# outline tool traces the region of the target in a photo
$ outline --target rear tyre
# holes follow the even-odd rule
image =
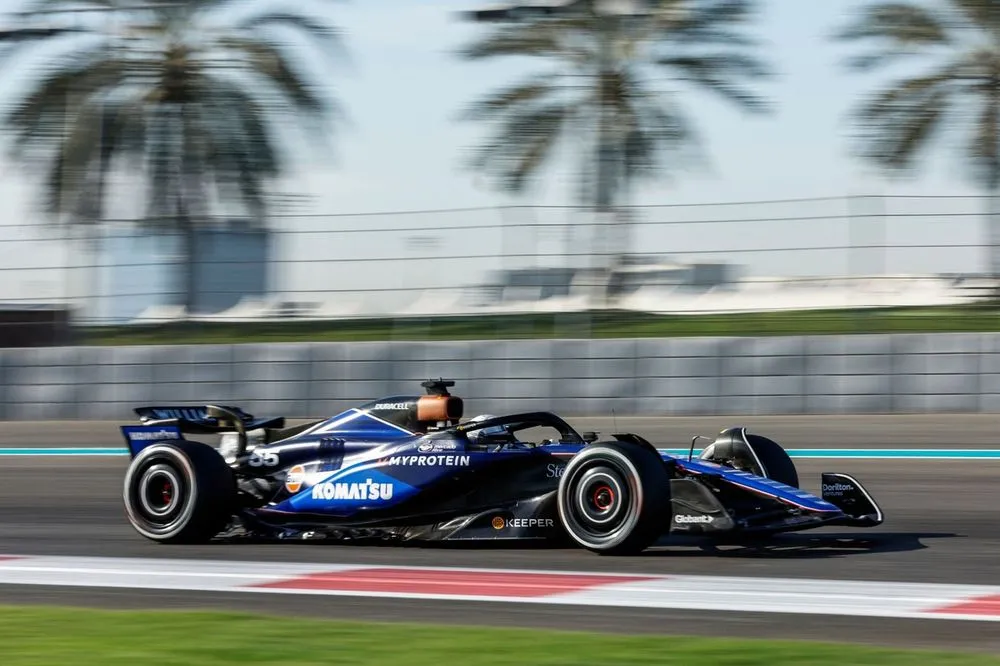
[[[155,444],[144,449],[133,459],[125,475],[123,497],[126,513],[134,529],[147,538],[162,543],[206,543],[226,527],[232,515],[236,496],[236,485],[232,471],[214,449],[204,444],[182,440],[166,444]]]
[[[559,484],[557,495],[558,512],[564,528],[573,541],[587,549],[600,554],[615,555],[637,554],[654,544],[658,537],[668,530],[671,521],[670,478],[662,459],[656,451],[636,444],[615,442],[595,444],[586,447],[568,463]]]

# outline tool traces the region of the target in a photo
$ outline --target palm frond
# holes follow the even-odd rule
[[[682,79],[737,103],[743,109],[758,111],[767,109],[766,101],[752,90],[751,83],[772,75],[764,62],[748,50],[754,42],[742,32],[756,14],[760,4],[752,0],[662,0],[654,5],[654,15],[641,22],[612,20],[593,15],[579,14],[570,18],[546,18],[493,28],[458,52],[459,57],[472,61],[506,57],[534,58],[559,68],[555,74],[538,73],[535,77],[501,89],[475,102],[462,117],[498,123],[501,130],[480,147],[472,166],[498,176],[504,189],[520,191],[530,176],[524,169],[538,169],[542,161],[536,157],[552,150],[558,136],[574,133],[582,157],[584,181],[593,169],[594,136],[609,137],[613,145],[616,187],[663,171],[668,153],[677,156],[698,142],[689,122],[672,103],[669,94],[656,92],[663,72],[671,70]],[[653,68],[652,82],[643,82],[637,72]],[[566,95],[575,94],[578,99],[566,100]],[[600,129],[610,127],[610,135]]]
[[[558,92],[556,77],[551,74],[541,74],[492,93],[485,96],[468,107],[460,117],[463,120],[479,120],[490,119],[515,107],[535,103],[544,97]]]
[[[240,22],[236,27],[240,29],[254,32],[271,27],[286,27],[294,29],[313,38],[314,42],[329,56],[336,60],[341,60],[346,58],[348,54],[344,44],[341,32],[332,26],[310,18],[305,15],[285,12],[272,12],[253,16]]]
[[[753,112],[767,111],[769,106],[765,98],[740,83],[739,79],[764,79],[770,74],[761,61],[750,56],[739,54],[705,54],[698,55],[666,57],[657,61],[658,65],[680,72],[682,80],[732,101],[745,110]]]
[[[994,34],[1000,37],[1000,4],[989,0],[950,0],[951,4],[957,7],[971,25]]]
[[[34,16],[43,15],[56,10],[67,9],[85,9],[108,10],[114,9],[118,7],[122,4],[122,0],[34,0],[26,4],[28,5],[17,13],[23,16]]]
[[[566,32],[579,25],[579,21],[554,21],[549,23],[536,23],[518,27],[504,26],[494,29],[488,34],[458,49],[457,54],[461,59],[473,61],[504,57],[556,58],[567,60],[587,60],[594,56],[594,50],[583,47],[566,38]]]
[[[939,11],[917,4],[902,2],[881,2],[865,8],[857,18],[834,34],[834,40],[844,42],[865,42],[873,44],[874,52],[855,56],[847,60],[848,68],[858,71],[865,71],[888,64],[903,57],[911,56],[929,48],[948,45],[952,42],[951,28],[953,24]]]
[[[107,172],[98,165],[101,157],[107,155],[105,131],[113,124],[113,112],[97,104],[84,104],[77,108],[66,131],[66,136],[47,162],[48,168],[45,208],[50,214],[57,216],[65,214],[73,215],[75,224],[97,224],[101,219],[102,202],[99,191],[100,180]]]
[[[941,71],[929,75],[901,80],[887,87],[858,109],[855,115],[860,124],[864,146],[862,155],[890,171],[904,172],[913,165],[915,159],[939,127],[950,106],[952,92],[950,71]]]
[[[317,91],[291,64],[288,58],[279,46],[263,40],[238,36],[221,37],[219,43],[227,48],[244,54],[248,59],[248,69],[253,73],[263,77],[276,87],[297,110],[312,115],[331,112],[327,102]]]
[[[660,23],[664,38],[672,42],[702,47],[711,46],[750,47],[756,42],[735,29],[747,27],[759,12],[759,4],[754,0],[716,0],[695,4],[678,3],[676,8],[684,13],[678,19],[670,18]]]
[[[88,53],[78,54],[77,58],[67,58],[53,62],[45,75],[37,79],[30,91],[17,103],[8,108],[3,116],[3,124],[14,132],[16,138],[10,145],[11,156],[17,159],[24,157],[27,150],[36,147],[45,148],[62,140],[69,118],[92,97],[120,82],[127,64],[118,59],[110,58],[100,48]]]
[[[974,122],[975,129],[970,134],[970,139],[966,152],[969,158],[969,164],[972,177],[990,192],[996,192],[1000,185],[1000,92],[994,87],[981,97],[981,110]]]
[[[491,173],[498,178],[504,190],[514,193],[523,192],[530,178],[550,155],[561,137],[563,129],[572,116],[572,109],[563,104],[555,103],[510,112],[492,139],[480,147],[471,161],[471,166]]]

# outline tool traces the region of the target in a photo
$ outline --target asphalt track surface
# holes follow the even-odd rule
[[[126,458],[0,457],[0,554],[202,558],[260,562],[285,561],[556,570],[820,578],[852,580],[1000,584],[1000,461],[882,460],[796,460],[805,489],[817,490],[821,470],[854,473],[882,504],[887,520],[880,528],[853,531],[835,527],[776,539],[772,548],[762,552],[732,547],[714,554],[689,545],[656,548],[636,558],[607,558],[570,548],[353,546],[310,543],[262,545],[228,544],[188,547],[161,547],[135,535],[123,516],[120,494]],[[471,602],[386,600],[361,598],[269,596],[113,589],[0,586],[0,603],[46,603],[125,608],[222,608],[339,618],[552,627],[610,631],[813,639],[1000,651],[1000,632],[996,623],[626,609],[598,609]],[[693,434],[710,435],[730,425],[745,425],[792,448],[1000,448],[1000,416],[919,416],[905,417],[734,417],[651,419],[572,419],[579,430],[636,431],[663,447],[685,447]],[[114,423],[0,424],[0,447],[122,446]]]

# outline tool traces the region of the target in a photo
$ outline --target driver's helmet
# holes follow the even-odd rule
[[[498,425],[474,431],[470,433],[474,439],[487,438],[507,435],[507,431],[504,426]],[[481,414],[470,419],[468,423],[476,423],[496,418],[496,415],[486,414]]]

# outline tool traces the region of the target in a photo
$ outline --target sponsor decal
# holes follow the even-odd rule
[[[129,432],[128,436],[131,441],[147,441],[171,439],[173,440],[180,439],[180,435],[177,431],[163,430],[156,431],[137,431]]]
[[[854,490],[853,486],[849,484],[837,483],[832,484],[823,484],[822,491],[825,494],[829,494],[835,496],[840,496],[845,492]]]
[[[460,466],[464,467],[469,466],[471,458],[469,455],[408,455],[404,456],[392,456],[385,460],[389,465],[400,466]]]
[[[682,515],[684,514],[675,516],[675,522],[679,524],[710,524],[714,522],[714,518],[710,516],[700,515]]]
[[[286,477],[285,486],[289,493],[295,494],[301,489],[305,475],[305,468],[301,465],[296,465],[289,470]]]
[[[183,408],[179,409],[153,409],[151,410],[157,419],[183,419],[193,421],[204,420],[207,416],[207,411],[202,408]]]
[[[423,443],[418,446],[418,451],[422,452],[441,451],[455,451],[458,447],[455,442],[442,442],[440,443]]]
[[[370,478],[361,483],[331,482],[324,482],[312,487],[312,499],[333,500],[359,500],[366,501],[391,499],[393,495],[393,483],[375,483]]]
[[[398,403],[379,403],[373,406],[370,410],[406,410],[411,407],[411,403],[400,402]]]
[[[546,466],[546,478],[561,478],[565,472],[566,464],[551,463]]]
[[[511,518],[505,519],[500,516],[496,516],[491,521],[492,527],[497,530],[516,528],[548,528],[556,526],[553,518]]]

